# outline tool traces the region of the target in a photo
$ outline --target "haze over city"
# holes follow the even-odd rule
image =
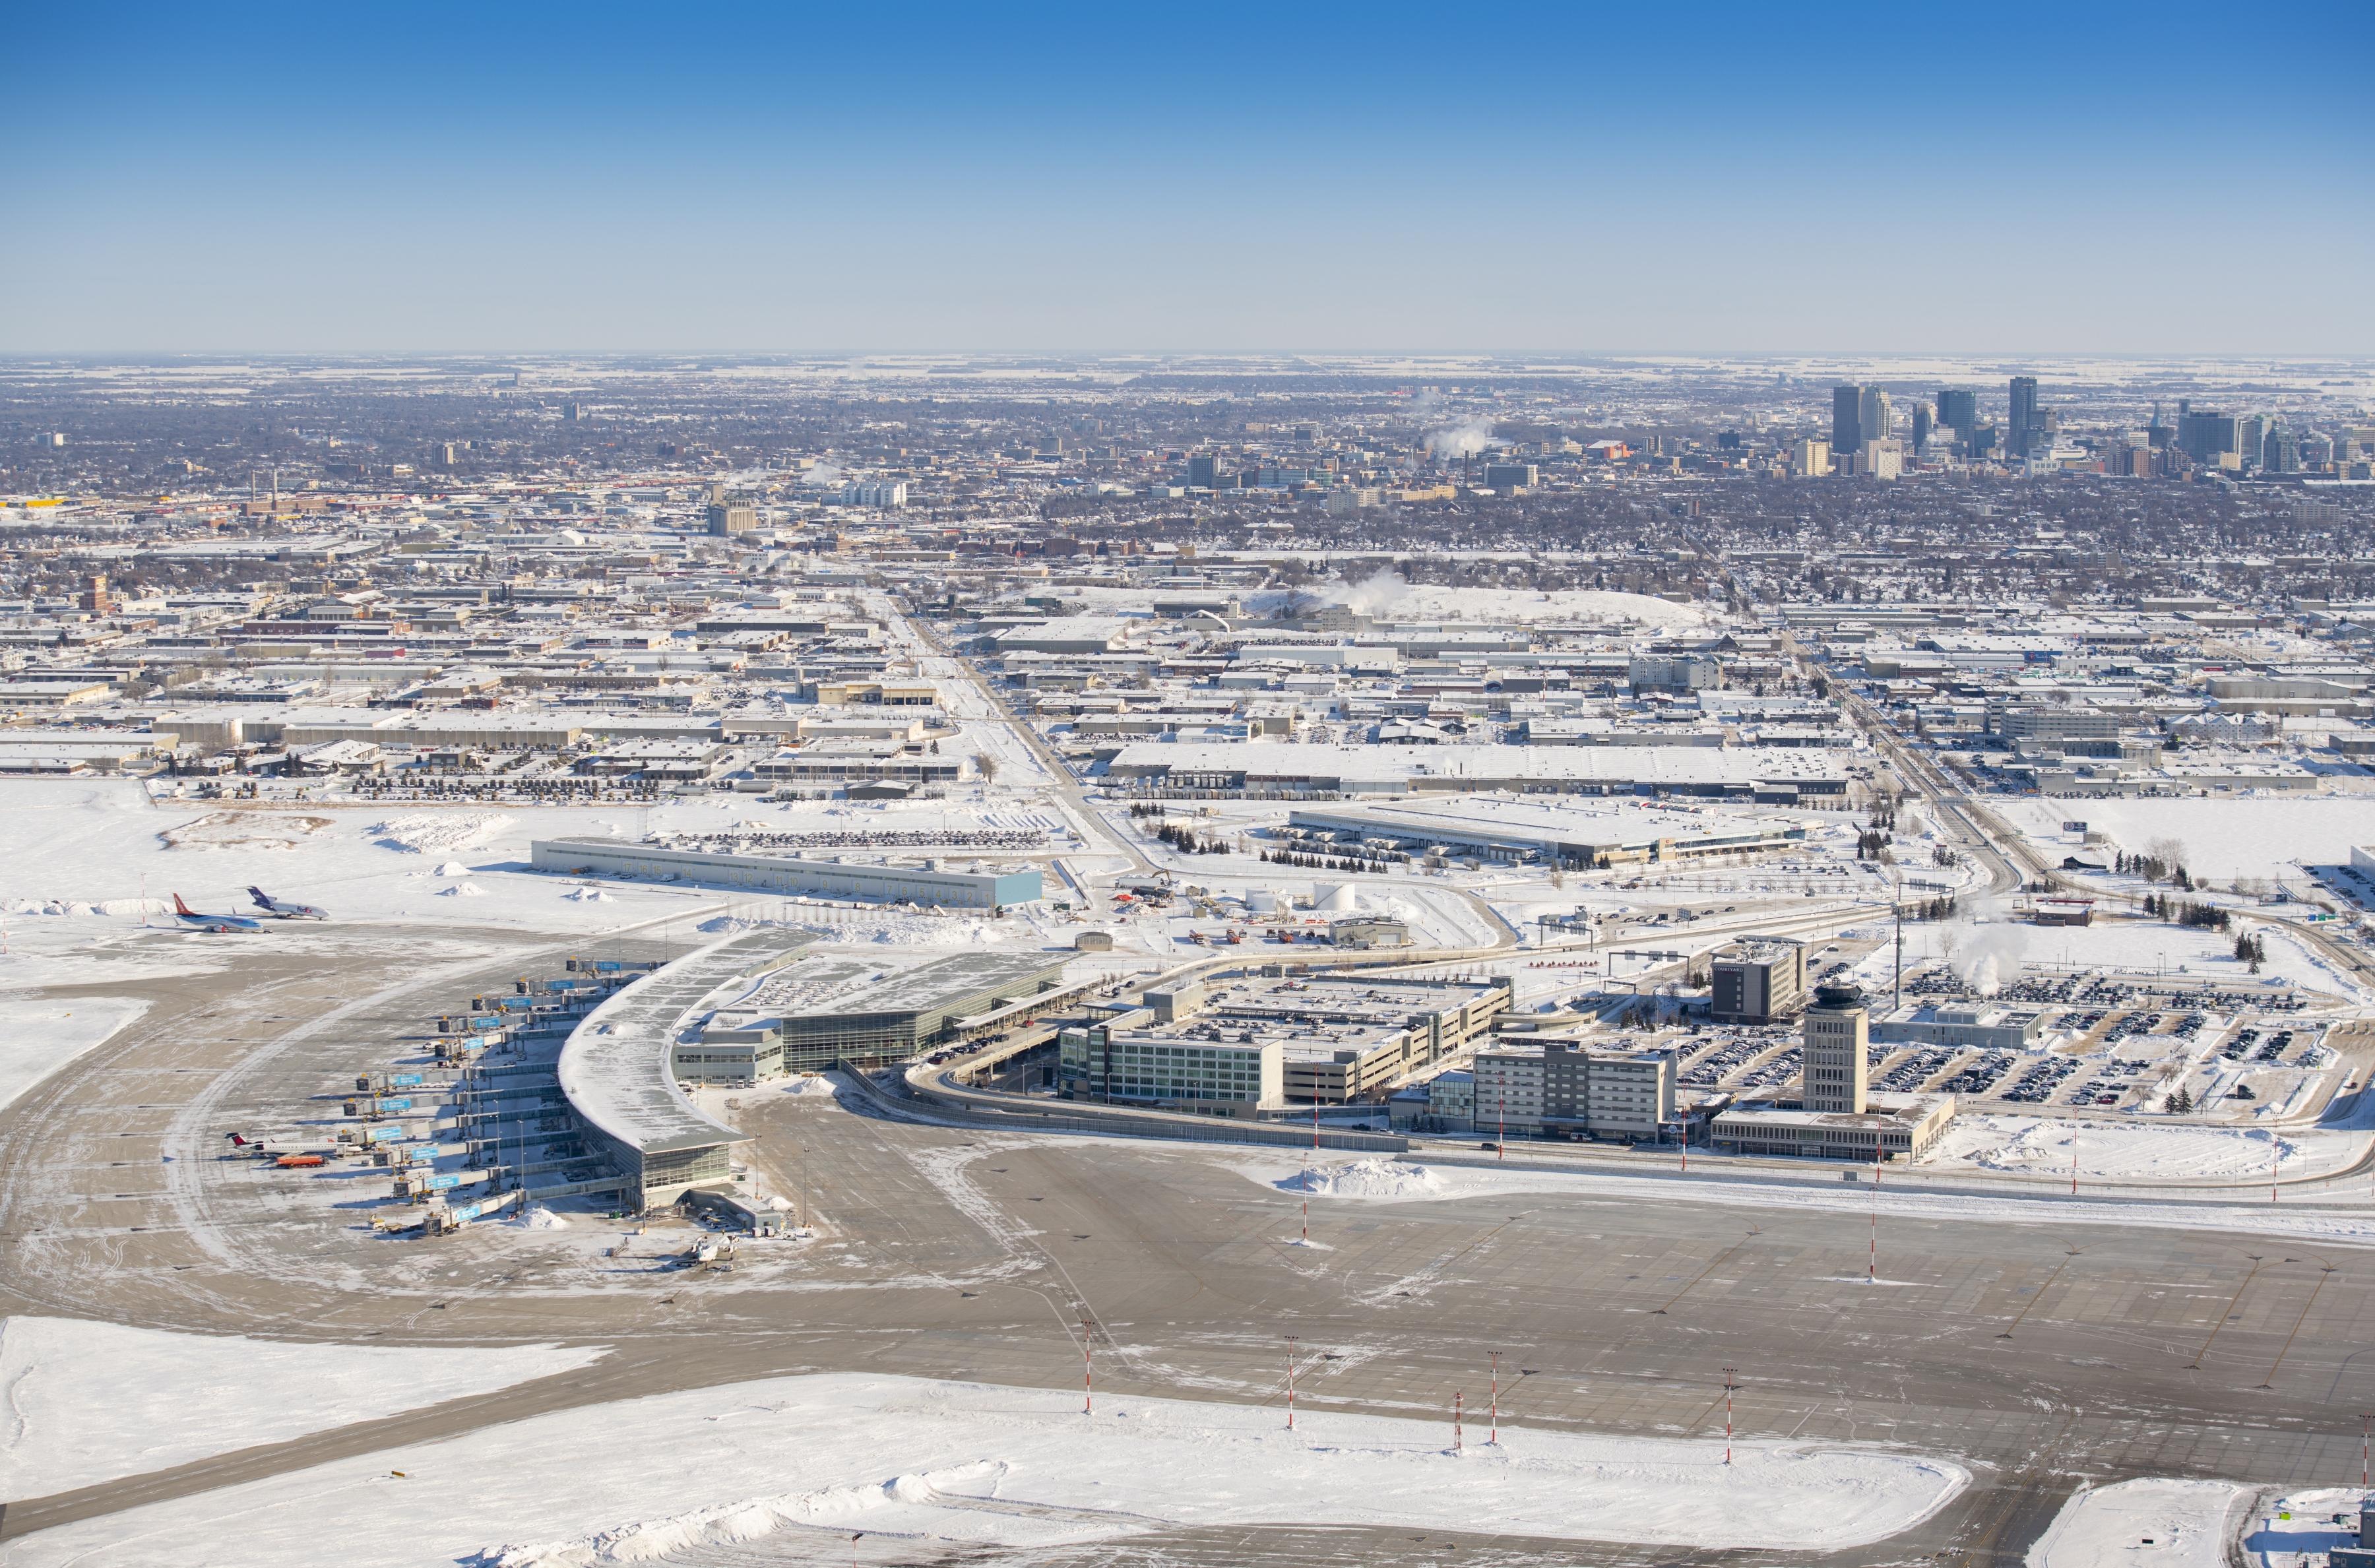
[[[12,1568],[1436,1568],[1436,1564],[2331,1568],[2375,1563],[2375,501],[2367,8],[1174,10],[431,7],[403,12],[61,7],[17,18],[0,336],[0,1557]]]

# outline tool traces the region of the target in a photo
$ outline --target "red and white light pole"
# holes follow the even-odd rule
[[[1727,1366],[1724,1370],[1725,1383],[1725,1404],[1727,1420],[1725,1465],[1729,1467],[1732,1461],[1732,1444],[1734,1429],[1733,1415],[1733,1395],[1736,1369]]]
[[[1294,1350],[1297,1337],[1286,1336],[1286,1428],[1291,1432],[1294,1426]]]
[[[1870,1254],[1868,1261],[1868,1282],[1876,1284],[1877,1222],[1882,1168],[1881,1125],[1879,1116],[1875,1116],[1875,1155],[1873,1206],[1872,1204]]]
[[[1084,1313],[1081,1316],[1082,1344],[1084,1362],[1084,1415],[1093,1414],[1093,1384],[1092,1350],[1093,1344],[1091,1336],[1094,1327],[1094,1320]]]
[[[1462,1447],[1462,1419],[1463,1413],[1462,1403],[1463,1396],[1461,1392],[1455,1391],[1454,1453],[1461,1452]]]
[[[1498,1447],[1497,1427],[1497,1389],[1498,1385],[1497,1370],[1498,1351],[1492,1351],[1492,1381],[1490,1444]]]

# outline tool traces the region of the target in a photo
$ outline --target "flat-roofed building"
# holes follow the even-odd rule
[[[1765,1023],[1795,1015],[1805,1003],[1804,945],[1785,939],[1750,939],[1717,955],[1711,965],[1711,1020],[1720,1023]]]
[[[1042,873],[1035,867],[945,870],[935,858],[916,861],[851,855],[751,854],[693,852],[589,836],[533,843],[531,866],[541,871],[668,879],[717,886],[933,906],[986,908],[1029,902],[1042,897]]]
[[[1415,801],[1388,805],[1297,808],[1289,812],[1288,832],[1415,854],[1436,849],[1496,863],[1543,864],[1580,868],[1648,863],[1674,863],[1798,849],[1807,833],[1795,819],[1704,815],[1627,808],[1464,797],[1455,801]]]
[[[1396,1087],[1489,1035],[1493,1020],[1507,1010],[1509,992],[1505,984],[1375,977],[1249,978],[1205,986],[1200,997],[1185,986],[1164,993],[1157,1008],[1132,1024],[1115,1024],[1101,1037],[1067,1030],[1059,1043],[1059,1083],[1066,1097],[1148,1103],[1243,1116],[1301,1103],[1383,1102]],[[1214,1087],[1243,1089],[1255,1083],[1249,1066],[1260,1051],[1276,1047],[1279,1074],[1272,1097],[1268,1078],[1260,1079],[1263,1097],[1247,1102],[1221,1096],[1208,1107],[1198,1102]]]
[[[1961,1048],[2023,1050],[2032,1046],[2043,1028],[2045,1014],[2038,1009],[2013,1009],[1982,1003],[1922,1006],[1904,1009],[1871,1026],[1871,1038],[1878,1043],[1936,1045]]]
[[[1918,1161],[1931,1153],[1956,1116],[1956,1101],[1950,1094],[1872,1095],[1864,1114],[1851,1114],[1759,1102],[1743,1102],[1718,1114],[1710,1127],[1710,1140],[1721,1151],[1750,1155],[1816,1158],[1856,1162]]]

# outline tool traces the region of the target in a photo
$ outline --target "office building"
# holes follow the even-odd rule
[[[757,526],[757,513],[754,508],[747,504],[718,501],[708,505],[705,513],[709,534],[722,536],[752,530]]]
[[[2265,412],[2243,416],[2238,422],[2239,438],[2238,450],[2246,467],[2265,467],[2265,442],[2275,426],[2275,417]]]
[[[2279,427],[2269,431],[2262,443],[2262,470],[2269,474],[2298,474],[2303,471],[2302,442],[2298,433],[2287,428]]]
[[[1712,655],[1685,653],[1638,653],[1628,655],[1627,682],[1636,693],[1654,691],[1681,694],[1721,687],[1721,665]]]
[[[1833,453],[1844,455],[1856,454],[1861,450],[1863,440],[1861,419],[1866,389],[1860,385],[1835,386],[1833,423],[1830,449]]]
[[[1831,446],[1827,442],[1808,439],[1796,442],[1792,451],[1792,473],[1799,477],[1814,477],[1828,475],[1832,467]]]
[[[1802,1060],[1803,1108],[1809,1113],[1859,1115],[1865,1114],[1868,1091],[1868,1013],[1854,987],[1825,985],[1815,987],[1814,1001],[1804,1015]]]
[[[1903,472],[1905,454],[1903,443],[1894,439],[1867,441],[1859,457],[1857,471],[1861,476],[1881,478],[1899,477]]]
[[[116,607],[104,574],[95,574],[87,578],[79,600],[79,607],[85,613],[97,616],[112,615]]]
[[[1893,407],[1891,399],[1885,391],[1878,387],[1862,388],[1859,402],[1858,430],[1860,440],[1854,449],[1861,454],[1873,442],[1890,439],[1893,431]]]
[[[1531,464],[1488,464],[1484,470],[1484,482],[1487,487],[1500,491],[1529,488],[1538,483],[1538,466]]]
[[[1936,425],[1935,413],[1932,404],[1926,401],[1917,400],[1912,404],[1912,449],[1917,456],[1925,454]]]
[[[1967,436],[1979,424],[1976,391],[1960,388],[1943,388],[1938,395],[1936,407],[1936,421]]]
[[[2033,376],[2015,376],[2010,380],[2010,408],[2007,423],[2007,450],[2014,457],[2026,457],[2034,450],[2043,428],[2037,399],[2038,383]]]
[[[2242,420],[2210,410],[2193,410],[2181,404],[2177,430],[2177,447],[2202,466],[2219,466],[2222,456],[2242,454]]]
[[[1190,488],[1212,489],[1216,487],[1218,475],[1217,457],[1208,454],[1190,454],[1188,459],[1186,483]]]
[[[1718,1023],[1763,1024],[1795,1015],[1804,1005],[1806,977],[1803,945],[1788,939],[1751,939],[1718,954],[1711,966],[1711,1020]]]
[[[1149,996],[1152,1008],[1093,1028],[1065,1030],[1059,1037],[1058,1079],[1062,1096],[1241,1117],[1297,1103],[1384,1102],[1398,1085],[1489,1035],[1492,1020],[1508,1008],[1508,986],[1377,977],[1353,979],[1315,976],[1306,981],[1256,976],[1205,988],[1180,987]]]

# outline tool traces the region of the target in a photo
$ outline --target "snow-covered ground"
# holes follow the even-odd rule
[[[2156,920],[2108,919],[2087,926],[2032,927],[2006,921],[1993,925],[2012,958],[2032,963],[2113,969],[2145,974],[2179,974],[2227,990],[2274,989],[2285,983],[2353,1001],[2375,999],[2276,924],[2246,918],[2243,923],[2255,935],[2263,937],[2268,957],[2257,977],[2233,955],[2235,934],[2185,927]],[[1944,958],[1953,943],[1970,941],[1973,927],[1957,923],[1908,931],[1908,962],[1913,962],[1917,949]]]
[[[767,1379],[556,1413],[434,1444],[413,1445],[42,1532],[10,1543],[16,1568],[103,1562],[113,1568],[259,1568],[319,1562],[325,1520],[334,1517],[338,1561],[349,1568],[421,1568],[456,1562],[528,1568],[643,1561],[672,1550],[807,1531],[1010,1546],[1111,1539],[1164,1527],[1292,1523],[1515,1533],[1556,1539],[1802,1550],[1844,1550],[1898,1535],[1951,1500],[1969,1480],[1960,1466],[1898,1453],[1743,1440],[1726,1467],[1723,1442],[1609,1438],[1504,1428],[1498,1447],[1472,1421],[1456,1453],[1449,1413],[1429,1421],[1305,1409],[1290,1433],[1282,1409],[1107,1395],[1084,1415],[1081,1393],[845,1373]]]
[[[2224,1481],[2145,1479],[2085,1490],[2074,1495],[2026,1555],[2026,1568],[2100,1568],[2133,1561],[2176,1568],[2226,1568],[2225,1528],[2229,1510],[2249,1494],[2250,1489]]]
[[[422,1349],[289,1343],[162,1332],[83,1320],[18,1316],[0,1320],[0,1499],[40,1497],[368,1420],[585,1367],[608,1352],[600,1348]]]
[[[1322,1161],[1316,1168],[1237,1154],[1217,1154],[1211,1161],[1279,1192],[1328,1197],[1360,1202],[1448,1201],[1532,1193],[1628,1201],[1703,1201],[1729,1206],[1869,1214],[1937,1221],[2032,1222],[2055,1221],[2186,1231],[2235,1229],[2246,1220],[2233,1208],[2178,1202],[2124,1203],[2095,1197],[1995,1196],[1922,1187],[1932,1175],[1954,1175],[1922,1167],[1886,1173],[1877,1194],[1861,1183],[1850,1189],[1836,1183],[1702,1179],[1726,1173],[1722,1158],[1694,1155],[1691,1174],[1605,1174],[1512,1166],[1447,1165],[1404,1160]],[[2270,1206],[2251,1210],[2247,1223],[2254,1232],[2375,1244],[2375,1216],[2341,1208]]]
[[[2186,867],[2195,876],[2226,883],[2236,878],[2300,878],[2301,864],[2348,864],[2352,845],[2375,843],[2375,795],[2286,795],[2242,798],[2157,798],[2067,800],[2019,798],[1988,804],[2057,862],[2062,854],[2078,853],[2079,835],[2061,831],[2063,820],[2085,820],[2092,831],[2109,834],[2113,847],[2141,855],[2164,837],[2183,843]]]
[[[312,804],[287,807],[151,798],[144,784],[128,780],[11,781],[0,786],[0,862],[9,868],[0,907],[9,935],[59,922],[89,931],[140,928],[145,895],[149,922],[165,926],[176,892],[196,912],[254,914],[247,887],[323,906],[338,924],[437,918],[571,935],[601,933],[695,912],[807,919],[816,913],[785,900],[691,886],[604,879],[590,892],[579,878],[528,871],[531,842],[582,834],[635,842],[647,831],[874,832],[1042,826],[1062,818],[1035,806],[991,797],[975,806],[934,803],[918,809],[844,802],[771,803],[742,796],[670,798],[650,806],[518,807]],[[304,927],[272,922],[263,940],[286,940]],[[880,925],[900,943],[903,916],[884,914]],[[1036,944],[1046,933],[1037,925],[1010,938]],[[957,935],[941,939],[961,948],[975,938]]]
[[[2312,1132],[2277,1136],[2259,1129],[1991,1115],[1960,1118],[1943,1138],[1931,1160],[1933,1165],[1971,1164],[1987,1170],[2024,1172],[2064,1179],[2074,1173],[2082,1178],[2206,1180],[2265,1176],[2277,1167],[2288,1178],[2325,1166],[2345,1164],[2364,1152],[2369,1139],[2365,1134]]]
[[[11,993],[0,993],[0,1108],[73,1060],[101,1043],[145,1011],[148,1003],[137,999],[84,996],[65,1000],[42,1000]],[[11,965],[0,963],[0,975],[14,983],[20,979]]]

